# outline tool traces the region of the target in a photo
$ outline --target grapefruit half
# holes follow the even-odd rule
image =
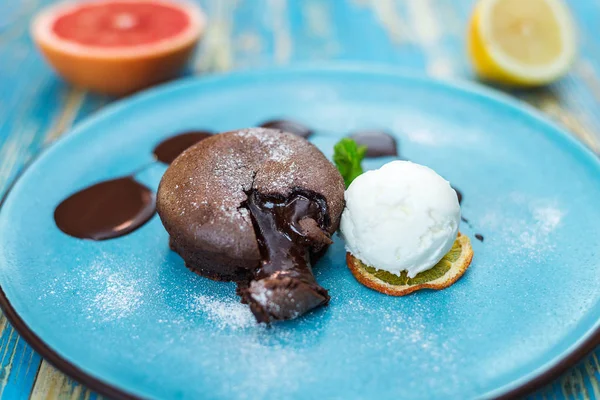
[[[177,76],[185,66],[205,29],[206,20],[202,11],[196,6],[186,2],[163,0],[92,0],[84,2],[58,4],[44,10],[33,20],[31,29],[34,40],[48,61],[67,81],[84,88],[111,95],[124,95]]]

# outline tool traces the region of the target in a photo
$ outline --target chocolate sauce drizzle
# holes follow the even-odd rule
[[[312,135],[314,131],[308,127],[298,122],[289,120],[278,119],[274,120],[270,120],[263,123],[259,126],[266,128],[277,129],[286,132],[288,132],[306,139]]]
[[[455,191],[456,192],[459,204],[462,204],[462,201],[463,197],[462,192],[457,189],[458,188],[453,187],[453,188]],[[467,221],[465,220],[465,222],[469,222]]]
[[[398,157],[398,147],[396,139],[387,132],[378,130],[364,130],[355,132],[349,136],[352,139],[359,145],[367,146],[366,154],[366,158],[389,157],[387,156]]]
[[[70,196],[57,206],[54,213],[55,222],[59,229],[70,236],[83,239],[100,240],[111,239],[125,235],[144,225],[155,214],[155,195],[150,189],[136,181],[130,176],[101,182],[88,187]]]
[[[60,230],[69,235],[80,239],[105,240],[120,237],[132,232],[145,224],[155,214],[155,195],[151,190],[134,179],[134,175],[148,167],[144,166],[128,176],[100,182],[71,195],[60,203],[56,208],[54,214],[55,223]],[[153,153],[158,161],[169,164],[184,150],[211,135],[209,131],[195,131],[181,134],[168,138],[155,147]]]
[[[160,143],[154,148],[153,153],[156,159],[162,163],[169,164],[173,162],[183,151],[202,140],[207,138],[213,135],[213,133],[208,131],[191,131],[176,135],[166,139]]]
[[[239,287],[238,292],[242,298],[242,302],[249,304],[258,322],[267,322],[294,318],[314,308],[328,303],[329,296],[326,290],[317,284],[311,268],[311,255],[322,250],[332,242],[325,230],[327,216],[325,202],[314,195],[297,193],[287,198],[275,198],[253,191],[248,194],[247,206],[251,215],[262,260],[260,266],[254,273],[254,279],[245,287]]]
[[[461,221],[465,223],[469,228],[473,229],[473,225],[470,222],[470,220],[461,215]],[[462,192],[457,189],[453,187],[457,195],[458,201],[461,205],[463,198]],[[474,236],[476,239],[482,242],[484,241],[484,236],[478,233],[477,232]]]

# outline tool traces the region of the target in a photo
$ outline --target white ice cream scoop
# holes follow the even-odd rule
[[[355,257],[367,265],[399,275],[405,269],[410,279],[436,265],[451,248],[457,236],[461,214],[457,194],[447,181],[430,168],[407,161],[393,161],[376,170],[366,172],[355,179],[345,193],[346,207],[343,213],[341,223],[341,232],[346,242],[347,250]]]

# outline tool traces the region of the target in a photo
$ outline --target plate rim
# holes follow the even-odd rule
[[[317,63],[299,64],[295,66],[273,67],[217,73],[207,76],[192,76],[156,86],[122,99],[117,100],[85,118],[56,140],[39,152],[26,163],[8,185],[0,200],[0,213],[15,186],[39,159],[49,152],[57,149],[71,137],[81,134],[90,126],[140,101],[147,101],[185,89],[192,85],[213,85],[237,79],[245,80],[256,79],[277,75],[306,76],[332,73],[359,76],[385,76],[396,79],[418,81],[449,90],[456,90],[484,98],[489,101],[526,116],[555,133],[551,138],[565,141],[580,154],[584,155],[600,167],[600,158],[576,136],[554,122],[534,107],[496,89],[485,86],[479,83],[460,79],[446,80],[433,77],[417,72],[386,65],[355,62],[327,62]],[[556,379],[563,373],[600,345],[600,326],[599,322],[564,351],[549,362],[511,382],[483,394],[481,398],[500,399],[510,399],[526,395]],[[46,344],[24,321],[12,306],[0,283],[0,307],[11,325],[39,355],[71,378],[104,396],[116,399],[143,399],[138,396],[96,377],[91,373],[87,372]]]

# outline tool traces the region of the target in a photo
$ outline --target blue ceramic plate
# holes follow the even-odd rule
[[[0,212],[0,283],[4,294],[3,305],[12,322],[41,354],[90,387],[115,397],[130,395],[165,399],[230,398],[259,399],[376,398],[380,399],[496,397],[529,389],[563,369],[598,339],[600,311],[600,229],[600,163],[588,150],[534,112],[505,97],[477,87],[442,83],[425,78],[356,68],[325,68],[259,71],[185,81],[144,93],[109,107],[82,124],[46,152],[16,181]],[[385,128],[397,135],[403,157],[432,167],[463,192],[463,215],[471,222],[460,229],[472,239],[475,255],[471,268],[454,286],[442,291],[424,291],[402,298],[389,297],[358,284],[344,264],[344,244],[339,238],[316,268],[317,279],[332,295],[331,304],[299,319],[267,328],[255,325],[248,308],[238,303],[233,284],[208,281],[188,271],[179,257],[168,249],[168,237],[157,217],[130,235],[98,243],[66,236],[54,225],[53,210],[66,196],[93,183],[128,174],[153,161],[152,147],[174,133],[199,128],[223,131],[250,126],[275,117],[293,118],[317,129],[312,141],[330,158],[334,142],[355,128]],[[166,167],[155,162],[136,177],[155,190]],[[372,169],[391,159],[367,162]],[[474,239],[476,233],[484,235],[484,243]]]

